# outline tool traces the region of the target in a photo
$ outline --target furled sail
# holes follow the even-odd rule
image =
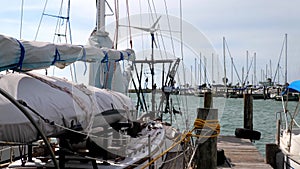
[[[92,62],[101,61],[112,61],[129,60],[131,61],[135,59],[135,55],[134,51],[130,49],[122,50],[117,50],[106,48],[99,48],[88,45],[79,45],[61,44],[57,44],[45,42],[18,40],[14,38],[3,35],[0,35],[0,71],[11,69],[22,71],[27,71],[37,69],[41,69],[46,68],[52,65],[62,68],[76,61]]]

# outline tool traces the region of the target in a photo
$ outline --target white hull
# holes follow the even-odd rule
[[[294,131],[291,138],[291,142],[290,139],[290,133],[283,131],[282,135],[280,138],[280,148],[282,152],[283,156],[283,159],[281,156],[281,160],[279,160],[282,164],[279,163],[280,168],[289,169],[300,169],[300,140],[299,129],[294,129]],[[289,147],[290,144],[290,149]]]

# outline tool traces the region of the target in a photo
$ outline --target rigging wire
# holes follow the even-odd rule
[[[225,44],[230,57],[232,61],[232,64],[236,73],[237,76],[240,83],[242,83],[241,79],[240,78],[235,65],[233,61],[233,58],[231,54],[226,40],[225,39]]]
[[[157,47],[159,50],[161,60],[163,58],[162,51],[160,46],[160,42],[158,40],[158,34],[156,31],[155,33],[156,37],[157,41],[156,40],[157,44]],[[157,14],[155,5],[153,0],[152,0],[152,4],[156,20],[158,19],[158,14]],[[162,34],[160,29],[160,25],[158,22],[157,27],[159,32],[160,32],[160,36],[162,37]],[[162,39],[162,43],[164,43],[163,38]],[[164,63],[163,64],[164,66]]]
[[[60,33],[59,35],[60,29],[61,21],[58,17],[56,24],[55,31],[53,38],[53,44],[55,41],[56,36],[58,36],[57,42],[61,42]],[[61,16],[63,3],[63,0],[62,0],[60,4],[60,8],[57,16]]]
[[[140,20],[140,27],[142,27],[142,22],[143,24],[142,20],[143,22],[142,17],[142,13],[141,0],[139,0],[139,6]],[[142,47],[143,59],[145,55],[144,44],[144,36],[143,38],[144,33],[145,32],[141,31],[141,35],[142,39],[141,37],[142,43]]]
[[[45,3],[42,14],[40,19],[36,33],[34,40],[36,40],[38,35],[39,31],[43,18],[43,17],[45,13],[46,8],[48,1],[49,0],[46,0]]]
[[[243,84],[246,83],[247,78],[248,80],[249,73],[253,63],[254,58],[252,58],[250,65],[248,68],[247,73],[245,79],[243,79]]]
[[[173,38],[172,34],[170,21],[168,11],[167,4],[166,0],[164,0],[165,8],[165,10],[167,18],[168,23],[169,31],[171,42],[173,55],[176,56],[175,53],[175,49],[174,45]]]
[[[275,79],[278,72],[278,76],[279,78],[279,73],[280,63],[284,48],[285,44],[285,40],[284,38],[282,45],[281,51],[279,57],[276,70],[275,69],[275,73],[273,81],[275,81]],[[278,82],[279,84],[279,81]]]
[[[148,9],[150,14],[151,14],[152,19],[153,23],[155,20],[153,16],[152,8],[151,7],[150,0],[148,0],[148,6],[149,8]],[[151,23],[150,17],[149,19],[149,23]]]
[[[184,83],[186,82],[185,67],[183,61],[183,34],[182,29],[183,31],[183,24],[182,20],[183,20],[182,4],[182,0],[179,0],[180,6],[180,45],[181,57],[183,69],[183,77]],[[189,127],[189,120],[186,113],[184,113],[184,114],[186,121],[186,129],[190,128]],[[187,97],[185,97],[185,103],[186,107],[185,105],[186,112],[188,112],[188,106],[187,106],[188,104]],[[179,79],[179,74],[177,74],[178,78],[176,79]]]

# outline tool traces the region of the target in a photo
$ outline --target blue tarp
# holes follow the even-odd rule
[[[292,84],[291,82],[287,88],[282,94],[286,94],[288,92],[300,92],[300,80],[295,80],[297,81],[293,81]]]

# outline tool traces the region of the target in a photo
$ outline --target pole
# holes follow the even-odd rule
[[[213,68],[214,62],[214,54],[212,52],[212,75],[211,73],[212,79],[212,85],[214,82],[214,72]]]
[[[223,64],[224,70],[224,76],[223,80],[225,88],[226,96],[227,99],[227,92],[228,94],[227,87],[227,82],[226,71],[226,67],[225,52],[225,37],[223,37],[223,52],[224,66]]]
[[[193,75],[192,77],[193,68],[191,64],[191,87],[193,84]]]
[[[202,69],[202,64],[201,66],[202,59],[201,52],[200,55],[200,68],[199,70],[201,73]],[[200,85],[202,85],[202,77],[200,72]]]
[[[97,30],[101,30],[100,29],[103,31],[105,31],[104,26],[105,28],[105,0],[97,0]]]
[[[152,110],[154,113],[155,109],[155,99],[156,87],[154,81],[154,39],[155,41],[154,37],[154,33],[151,33],[151,46],[152,50],[151,55],[151,59],[152,63],[151,66],[150,70],[151,69],[152,85],[152,97],[151,101],[152,105]]]
[[[246,69],[247,75],[246,76],[245,83],[247,84],[248,79],[248,75],[249,65],[248,66],[249,53],[247,49],[246,54]]]
[[[151,142],[150,133],[148,136],[148,157],[149,155],[148,160],[150,164],[151,161]],[[151,169],[151,165],[149,165],[149,169]]]
[[[204,71],[204,75],[205,75],[204,79],[204,83],[207,83],[207,59],[204,55],[204,69],[205,67]]]
[[[197,140],[197,141],[199,145],[198,146],[196,151],[197,161],[197,169],[217,169],[217,137],[214,137],[206,138],[203,137]],[[198,119],[207,120],[217,120],[218,118],[218,110],[216,109],[202,108],[198,108],[197,111],[197,117]],[[215,134],[215,132],[210,129],[206,126],[203,127],[203,128],[198,131],[197,130],[197,135],[201,134],[201,136],[209,136],[213,134]]]
[[[244,128],[247,129],[253,130],[253,96],[250,94],[244,94]]]
[[[285,85],[287,85],[287,34],[285,34]]]
[[[212,93],[210,92],[205,92],[204,95],[204,108],[212,108],[213,106],[213,102]]]
[[[195,83],[197,86],[197,58],[195,58]]]
[[[271,165],[274,168],[276,168],[276,155],[279,151],[280,152],[279,146],[278,145],[273,143],[268,143],[270,144],[266,144],[265,150],[266,156],[266,163]]]

